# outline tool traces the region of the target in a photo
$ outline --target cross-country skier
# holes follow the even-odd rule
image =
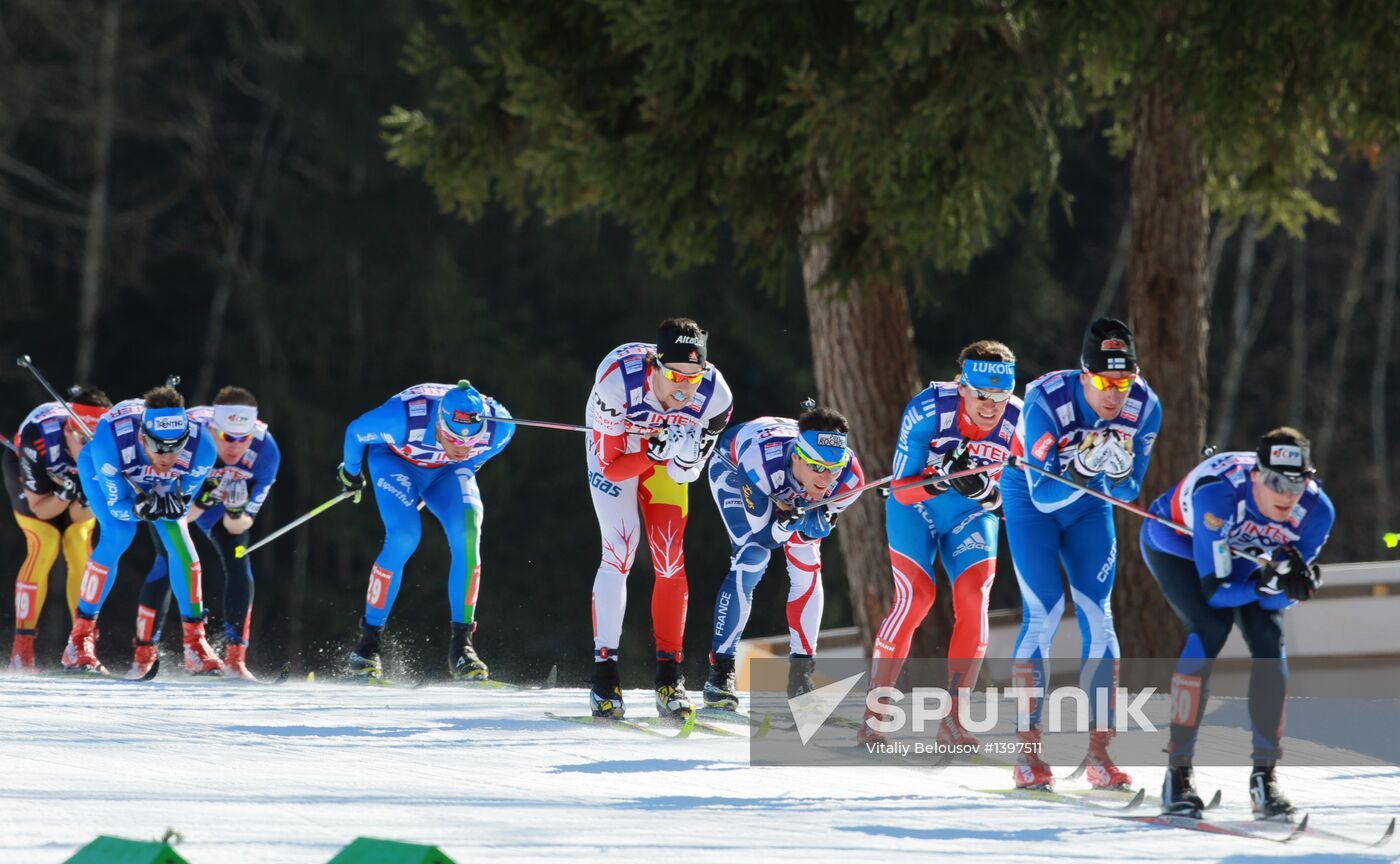
[[[96,655],[98,615],[115,582],[120,557],[130,545],[140,521],[151,523],[175,568],[170,581],[182,616],[185,667],[193,674],[217,672],[223,665],[205,640],[200,561],[189,534],[186,513],[217,457],[213,439],[186,417],[183,396],[168,385],[149,390],[139,399],[125,400],[103,414],[92,439],[79,456],[80,481],[99,524],[99,540],[85,568],[76,620],[61,662],[66,668],[105,672]]]
[[[61,548],[67,565],[67,606],[71,616],[75,613],[83,571],[90,553],[95,522],[78,478],[77,459],[87,443],[87,435],[60,402],[46,402],[34,408],[21,424],[12,449],[4,448],[0,458],[5,487],[17,522],[26,539],[27,553],[16,580],[15,593],[16,628],[10,665],[14,671],[35,671],[34,646],[39,616],[47,595],[49,574]],[[76,388],[67,406],[92,429],[112,402],[96,387]]]
[[[908,653],[913,635],[935,600],[934,561],[941,552],[952,591],[955,622],[949,648],[950,693],[974,687],[989,636],[988,607],[995,573],[999,526],[995,510],[1000,506],[999,469],[937,483],[918,484],[911,481],[1006,461],[1023,405],[1015,395],[1015,355],[1001,342],[982,340],[966,346],[956,358],[961,373],[957,381],[932,383],[910,401],[904,412],[894,456],[892,494],[886,504],[886,523],[895,591],[893,604],[875,636],[870,687],[893,686]],[[960,726],[956,698],[937,732],[937,740],[952,744],[975,744],[977,739]],[[884,741],[884,736],[863,723],[858,738],[865,743]]]
[[[1018,686],[1044,688],[1047,680],[1045,666],[1065,605],[1059,565],[1067,571],[1082,640],[1080,687],[1089,693],[1115,692],[1120,652],[1109,603],[1116,569],[1117,544],[1111,505],[1059,481],[1027,470],[1005,475],[1001,487],[1008,540],[1022,595],[1023,623],[1015,645],[1014,677]],[[1158,399],[1140,375],[1133,337],[1126,325],[1115,319],[1101,318],[1090,324],[1083,340],[1080,369],[1051,372],[1029,384],[1012,451],[1030,463],[1123,501],[1137,498],[1162,418]],[[1086,767],[1089,782],[1097,788],[1127,788],[1132,779],[1113,764],[1107,749],[1113,735],[1111,702],[1107,707],[1108,729],[1096,726],[1102,711],[1095,707]],[[1041,700],[1036,700],[1027,720],[1030,730],[1020,733],[1024,749],[1013,775],[1017,787],[1048,788],[1054,784],[1051,769],[1039,756]]]
[[[249,559],[236,556],[236,547],[247,545],[251,526],[275,481],[280,463],[280,451],[266,423],[258,419],[257,401],[251,392],[241,387],[228,386],[219,391],[211,406],[193,407],[186,414],[212,438],[219,458],[191,505],[187,518],[201,529],[215,547],[224,578],[223,611],[226,643],[224,675],[254,680],[246,664],[254,584]],[[135,652],[130,677],[140,677],[155,663],[156,649],[169,600],[168,560],[157,543],[156,557],[141,592],[137,618]]]
[[[622,717],[625,712],[617,663],[626,598],[626,580],[634,562],[644,521],[655,574],[651,603],[657,663],[656,702],[662,716],[684,716],[691,708],[680,667],[688,590],[682,547],[688,513],[688,485],[697,479],[731,413],[732,396],[722,374],[708,361],[706,332],[689,318],[671,318],[660,323],[656,343],[627,343],[611,351],[599,365],[586,410],[590,432],[586,455],[591,496],[602,534],[602,557],[593,585],[594,670],[589,700],[594,716]]]
[[[1168,767],[1162,794],[1164,812],[1200,818],[1203,804],[1193,784],[1192,762],[1198,730],[1208,697],[1210,667],[1237,623],[1254,659],[1249,690],[1249,711],[1253,732],[1253,768],[1248,782],[1255,818],[1290,821],[1295,810],[1281,791],[1274,770],[1279,759],[1287,672],[1282,620],[1284,609],[1311,598],[1322,582],[1316,560],[1336,519],[1333,504],[1314,477],[1309,440],[1292,427],[1278,427],[1262,437],[1255,452],[1227,452],[1208,458],[1150,506],[1151,512],[1192,529],[1189,537],[1157,522],[1145,522],[1141,536],[1143,557],[1189,634],[1172,680],[1172,719]],[[1263,568],[1252,558],[1269,558]]]
[[[452,631],[448,663],[450,675],[463,680],[486,680],[490,671],[474,649],[475,615],[481,576],[480,545],[484,508],[476,476],[483,465],[503,450],[515,435],[515,425],[495,420],[512,416],[500,402],[478,391],[465,379],[455,385],[428,383],[410,387],[350,423],[344,436],[343,459],[337,474],[345,492],[360,492],[366,484],[365,467],[385,529],[385,542],[371,570],[359,642],[348,659],[351,674],[375,680],[383,679],[380,638],[400,587],[404,568],[421,540],[420,502],[438,519],[447,536],[451,557],[447,583]]]
[[[823,606],[821,543],[832,531],[840,513],[860,498],[860,492],[798,514],[799,509],[851,491],[865,482],[859,463],[848,444],[849,424],[836,410],[812,407],[796,419],[764,417],[729,428],[719,438],[717,451],[708,468],[710,488],[731,541],[730,569],[716,596],[710,671],[703,693],[705,706],[734,710],[738,703],[735,681],[735,653],[750,613],[753,592],[766,571],[773,549],[783,549],[789,579],[787,617],[790,633],[789,698],[814,689],[811,677]]]

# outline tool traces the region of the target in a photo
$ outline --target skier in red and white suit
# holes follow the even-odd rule
[[[707,335],[692,319],[670,318],[660,324],[656,343],[627,343],[611,351],[600,364],[586,410],[590,432],[587,451],[591,495],[602,533],[602,555],[593,586],[594,671],[590,699],[594,716],[621,717],[624,713],[617,659],[626,599],[626,584],[645,523],[655,574],[651,605],[657,660],[656,699],[659,714],[683,717],[691,708],[680,669],[688,591],[682,543],[688,514],[688,485],[697,479],[731,413],[732,395],[721,373],[707,361]]]

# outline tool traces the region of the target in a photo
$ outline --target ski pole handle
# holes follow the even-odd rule
[[[269,543],[275,539],[334,506],[349,497],[353,497],[357,493],[347,491],[339,494],[333,498],[319,505],[300,517],[289,523],[252,545],[247,547],[240,545],[235,547],[235,558],[242,558],[251,552]]]
[[[17,360],[17,365],[28,369],[53,399],[61,404],[89,440],[93,439],[93,432],[87,426],[83,419],[74,412],[66,399],[61,396],[33,364],[29,355],[21,355]]]
[[[1153,513],[1130,502],[1126,502],[1028,462],[1022,457],[1012,456],[1007,460],[1007,465],[1038,474],[1072,487],[1143,518],[1156,522],[1187,536],[1194,536],[1194,532],[1188,527]],[[1268,558],[1258,557],[1230,547],[1230,552],[1233,556],[1252,561],[1261,567],[1270,563]]]

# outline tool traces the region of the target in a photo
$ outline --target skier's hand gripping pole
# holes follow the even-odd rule
[[[1193,531],[1188,527],[1153,513],[1130,502],[1126,502],[1028,462],[1023,457],[1013,456],[1007,460],[1007,465],[1043,476],[1072,487],[1094,497],[1146,519],[1154,521],[1187,536],[1193,536]],[[1270,559],[1253,555],[1231,547],[1230,551],[1233,556],[1252,561],[1262,567],[1270,565]]]
[[[235,558],[241,558],[315,517],[344,500],[356,496],[356,492],[346,491],[319,505],[305,514],[265,537],[253,545],[246,547],[239,545],[235,547]]]

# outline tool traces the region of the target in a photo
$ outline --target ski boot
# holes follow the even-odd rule
[[[475,622],[468,624],[453,624],[451,645],[449,653],[449,670],[452,678],[460,680],[483,681],[489,679],[489,669],[476,653],[473,644],[473,637],[475,629]]]
[[[361,619],[361,636],[357,645],[350,655],[348,662],[348,671],[352,677],[362,679],[370,683],[380,683],[384,681],[380,652],[380,637],[382,628],[367,624]]]
[[[737,711],[738,705],[735,665],[735,657],[731,655],[712,655],[710,671],[703,689],[703,705],[708,708]]]
[[[693,710],[685,686],[684,677],[680,670],[679,660],[658,660],[655,685],[656,703],[658,714],[661,718],[684,721]]]
[[[157,645],[153,642],[149,642],[138,639],[133,639],[133,645],[134,651],[132,664],[127,674],[127,678],[139,679],[148,674],[155,663],[157,658]]]
[[[1013,772],[1013,781],[1018,789],[1036,789],[1050,791],[1054,786],[1054,777],[1051,767],[1041,759],[1041,731],[1036,729],[1018,732],[1018,738],[1022,749]]]
[[[1203,818],[1204,804],[1195,787],[1192,765],[1188,765],[1168,767],[1161,794],[1162,802],[1161,812],[1166,815],[1172,815],[1198,819]]]
[[[1132,789],[1132,777],[1118,768],[1107,752],[1108,745],[1115,733],[1111,730],[1092,730],[1090,734],[1090,742],[1088,752],[1085,759],[1086,779],[1095,789],[1128,790]]]
[[[875,746],[889,745],[889,739],[885,734],[877,731],[870,726],[870,721],[881,716],[868,708],[867,709],[856,737],[858,746],[862,746],[872,750]]]
[[[193,675],[218,674],[224,667],[223,661],[216,655],[206,639],[204,621],[183,621],[184,664],[187,671]]]
[[[1249,783],[1251,803],[1254,819],[1259,820],[1282,822],[1292,822],[1296,813],[1296,808],[1282,792],[1273,765],[1255,765],[1251,773]]]
[[[67,644],[61,658],[61,664],[67,670],[106,674],[107,670],[96,657],[96,644],[99,634],[95,618],[83,617],[80,612],[76,619]]]
[[[230,642],[226,645],[223,673],[225,677],[234,678],[250,681],[258,680],[254,674],[247,668],[246,659],[247,645]]]
[[[622,695],[617,661],[613,659],[596,661],[590,691],[591,712],[593,717],[622,719],[625,715],[625,708]]]
[[[950,714],[941,721],[936,733],[936,741],[945,745],[958,745],[976,748],[980,744],[980,740],[962,726],[957,714],[958,710],[958,704],[955,700],[951,706]]]
[[[35,631],[17,631],[14,638],[10,663],[10,669],[17,673],[31,673],[36,671],[34,656]]]
[[[815,661],[811,655],[791,654],[787,690],[787,695],[789,699],[795,698],[816,689],[812,676],[815,665]]]

